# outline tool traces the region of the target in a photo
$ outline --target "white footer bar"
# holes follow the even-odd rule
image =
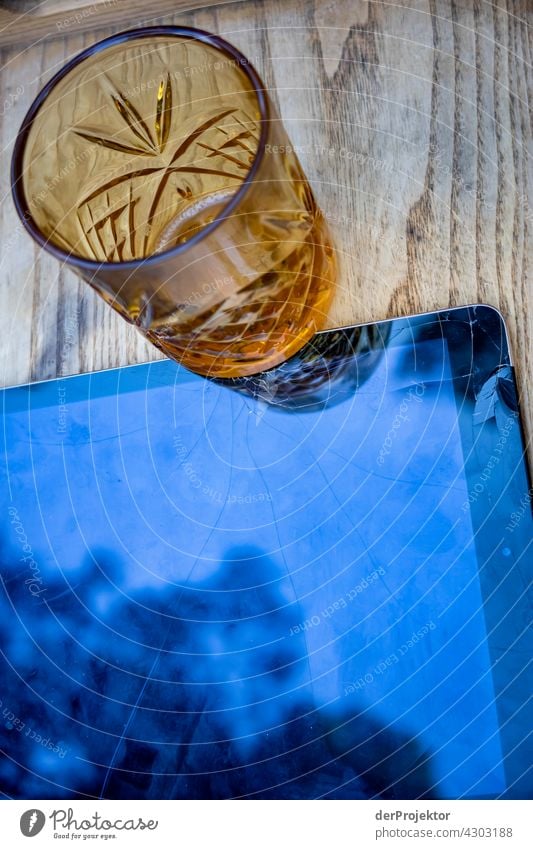
[[[406,847],[410,849],[470,849],[482,847],[501,847],[505,849],[531,849],[533,842],[531,820],[532,804],[527,801],[438,801],[432,802],[398,801],[112,801],[4,801],[0,803],[2,845],[6,847],[42,847],[68,845],[127,847],[182,847],[186,849],[207,849],[218,846],[239,849],[356,849]]]

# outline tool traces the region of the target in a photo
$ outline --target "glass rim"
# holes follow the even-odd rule
[[[220,36],[195,27],[170,25],[138,28],[120,32],[94,43],[70,59],[48,82],[39,92],[26,113],[16,138],[11,161],[11,191],[16,210],[25,228],[39,245],[60,260],[78,268],[92,271],[134,269],[147,265],[155,265],[171,257],[183,254],[210,235],[236,208],[247,193],[263,160],[271,115],[269,101],[263,81],[256,70],[243,53]],[[61,248],[43,234],[30,212],[23,181],[23,159],[29,133],[38,112],[55,86],[83,61],[109,47],[138,38],[150,38],[160,36],[189,38],[211,46],[235,60],[252,84],[260,114],[260,132],[257,148],[251,165],[242,183],[222,209],[206,227],[186,241],[166,250],[143,257],[117,262],[92,260]]]

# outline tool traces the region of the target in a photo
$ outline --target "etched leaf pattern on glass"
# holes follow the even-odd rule
[[[157,235],[155,228],[156,218],[169,218],[198,194],[198,182],[193,189],[188,179],[192,174],[199,178],[202,196],[221,189],[236,189],[248,172],[257,148],[257,124],[236,108],[217,109],[181,138],[178,127],[179,105],[175,101],[170,73],[159,83],[152,121],[143,117],[132,102],[107,77],[111,102],[122,123],[121,132],[111,133],[89,124],[74,126],[71,131],[91,145],[98,145],[117,154],[116,171],[127,170],[108,179],[78,202],[76,212],[86,248],[95,259],[113,262],[146,256],[153,251]],[[140,193],[149,192],[152,199],[145,214],[139,215]],[[153,160],[140,168],[135,161],[139,157]]]

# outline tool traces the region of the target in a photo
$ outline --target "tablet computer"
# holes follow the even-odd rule
[[[1,617],[0,788],[5,797],[45,799],[124,798],[527,798],[533,786],[527,753],[530,638],[531,490],[507,336],[500,313],[488,306],[475,306],[320,333],[291,361],[259,376],[216,384],[165,361],[8,389],[3,392]]]

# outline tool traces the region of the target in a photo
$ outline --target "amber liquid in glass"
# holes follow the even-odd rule
[[[24,182],[30,210],[42,233],[52,242],[75,255],[99,262],[120,263],[161,255],[182,243],[184,250],[178,259],[181,278],[169,272],[168,282],[152,274],[147,263],[145,277],[126,278],[113,295],[106,286],[100,293],[166,354],[199,373],[215,377],[231,377],[255,373],[284,361],[324,325],[333,288],[335,265],[327,228],[293,152],[268,163],[273,175],[246,189],[254,194],[228,214],[230,225],[205,232],[205,258],[188,266],[187,242],[201,235],[237,193],[258,154],[260,115],[256,91],[241,66],[214,48],[189,39],[159,38],[120,44],[82,62],[52,90],[32,126],[25,153]]]
[[[261,231],[260,215],[255,234],[263,251],[270,254],[272,263],[270,269],[246,283],[205,310],[188,315],[186,309],[177,310],[169,322],[168,317],[153,321],[146,335],[156,346],[194,371],[214,377],[232,377],[250,374],[273,367],[297,352],[308,339],[324,325],[331,300],[335,275],[335,261],[326,224],[311,194],[307,190],[308,218],[308,232],[304,240],[297,242],[281,260],[276,261],[277,243],[271,243],[271,221],[268,233]],[[187,216],[180,229],[170,228],[165,247],[185,241],[208,224],[219,211],[218,204],[214,208],[204,207],[194,216]],[[290,230],[285,224],[285,232],[279,236],[290,244]],[[229,280],[232,272],[229,267],[221,282]],[[216,292],[217,280],[205,286]],[[302,218],[298,222],[298,239],[301,239]]]

